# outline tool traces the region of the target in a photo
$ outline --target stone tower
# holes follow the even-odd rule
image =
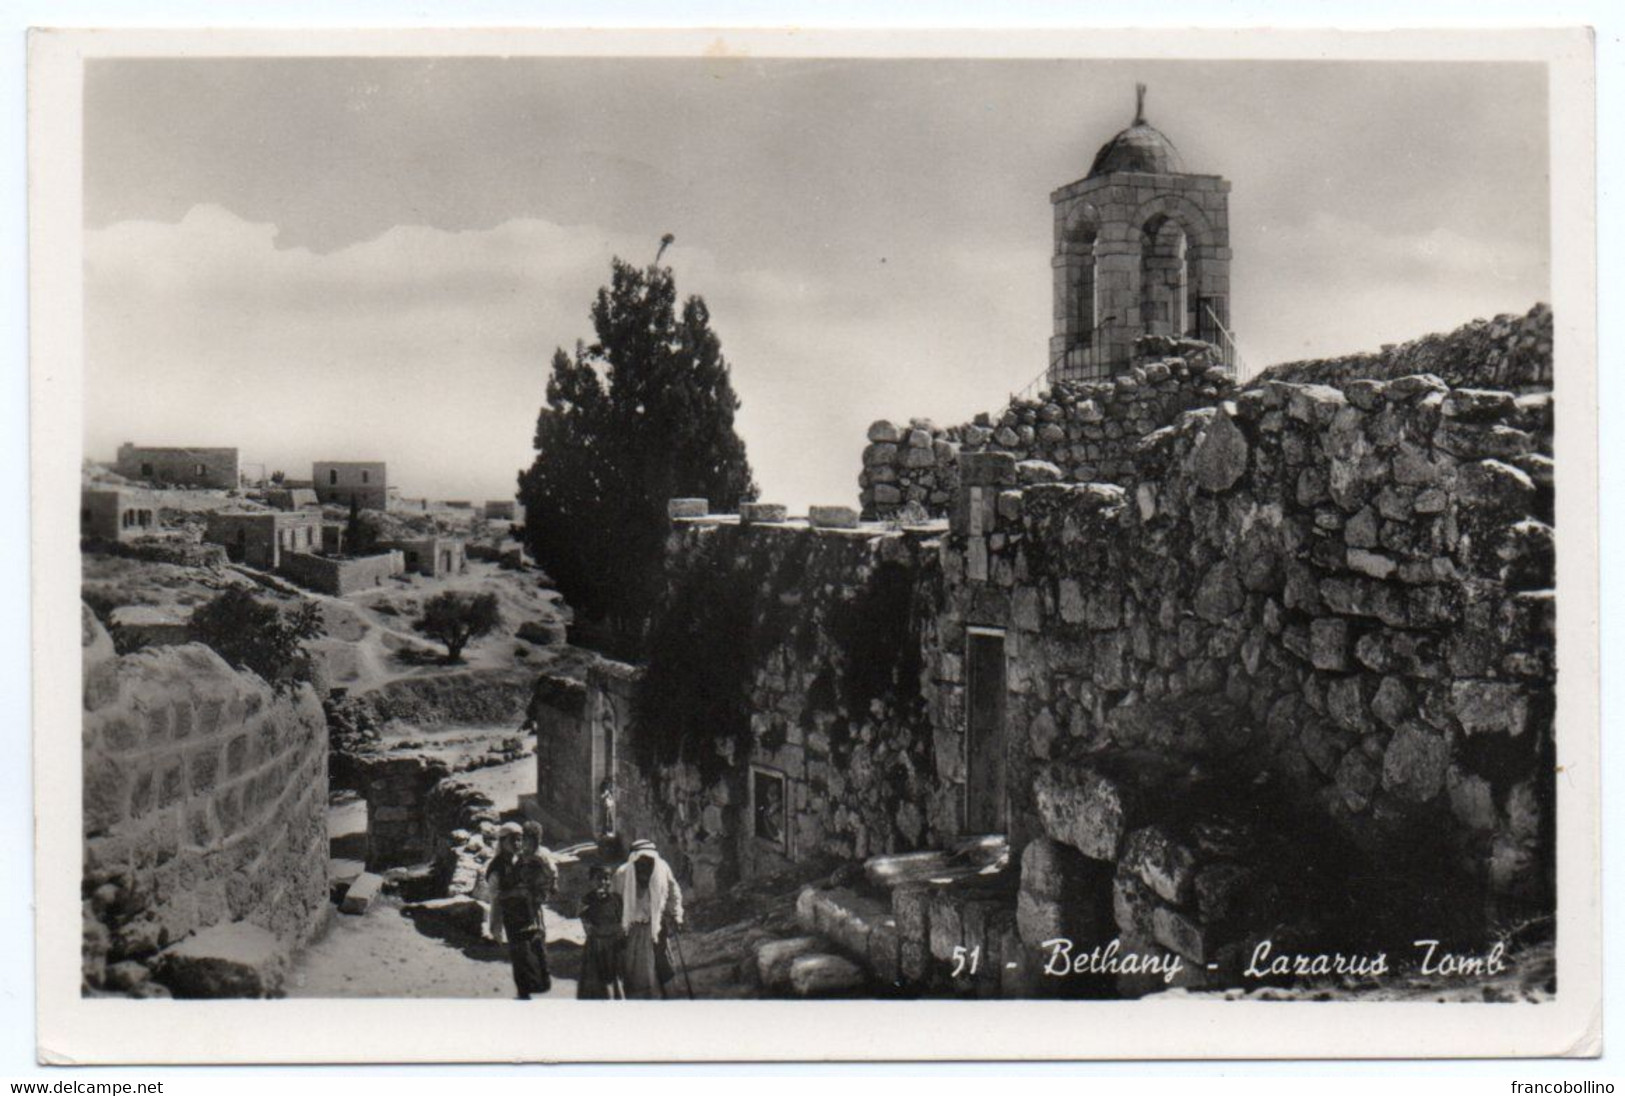
[[[1221,346],[1226,365],[1233,367],[1233,333],[1229,331],[1228,181],[1218,176],[1187,173],[1174,143],[1144,120],[1145,85],[1138,85],[1135,121],[1100,148],[1086,176],[1051,193],[1055,216],[1054,289],[1054,333],[1050,346],[1049,380],[1085,380],[1110,378],[1129,364],[1134,338],[1145,333],[1193,337]]]

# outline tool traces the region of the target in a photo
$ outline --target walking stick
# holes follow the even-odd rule
[[[683,975],[688,998],[693,1001],[695,997],[685,957],[682,951],[678,927],[674,925],[671,933],[671,937]]]

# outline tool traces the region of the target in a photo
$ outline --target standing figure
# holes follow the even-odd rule
[[[614,837],[617,833],[615,782],[613,777],[607,777],[601,783],[598,790],[599,808],[599,832],[602,837]]]
[[[585,933],[585,944],[577,996],[581,999],[622,999],[626,996],[622,980],[622,965],[625,937],[622,921],[623,901],[613,888],[614,869],[608,863],[598,863],[591,868],[591,888],[580,904],[578,914]]]
[[[523,828],[511,821],[498,829],[498,852],[487,869],[487,880],[506,935],[517,995],[520,1000],[529,1000],[533,993],[547,993],[551,987],[542,922],[541,905],[551,893],[557,872],[540,847],[540,825],[530,822]]]
[[[659,855],[652,841],[640,840],[632,845],[630,859],[618,870],[616,887],[622,897],[622,925],[626,935],[623,973],[627,997],[648,999],[665,995],[665,983],[671,976],[670,962],[659,961],[664,957],[667,932],[682,924],[684,916],[680,888],[670,867]]]

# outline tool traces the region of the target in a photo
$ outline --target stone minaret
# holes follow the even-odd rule
[[[1144,333],[1189,336],[1220,345],[1230,365],[1229,296],[1228,181],[1218,176],[1187,173],[1174,143],[1144,120],[1145,85],[1138,85],[1135,121],[1100,148],[1087,175],[1051,194],[1055,216],[1054,291],[1054,332],[1050,346],[1049,380],[1107,379],[1129,365],[1133,340]]]

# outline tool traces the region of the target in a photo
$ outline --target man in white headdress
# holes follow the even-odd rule
[[[641,839],[633,844],[628,860],[617,872],[616,887],[622,898],[622,922],[626,937],[623,976],[627,998],[654,998],[664,995],[664,984],[671,976],[670,963],[659,963],[657,956],[664,955],[667,931],[682,924],[684,915],[680,888],[670,867],[659,854],[653,842]]]

